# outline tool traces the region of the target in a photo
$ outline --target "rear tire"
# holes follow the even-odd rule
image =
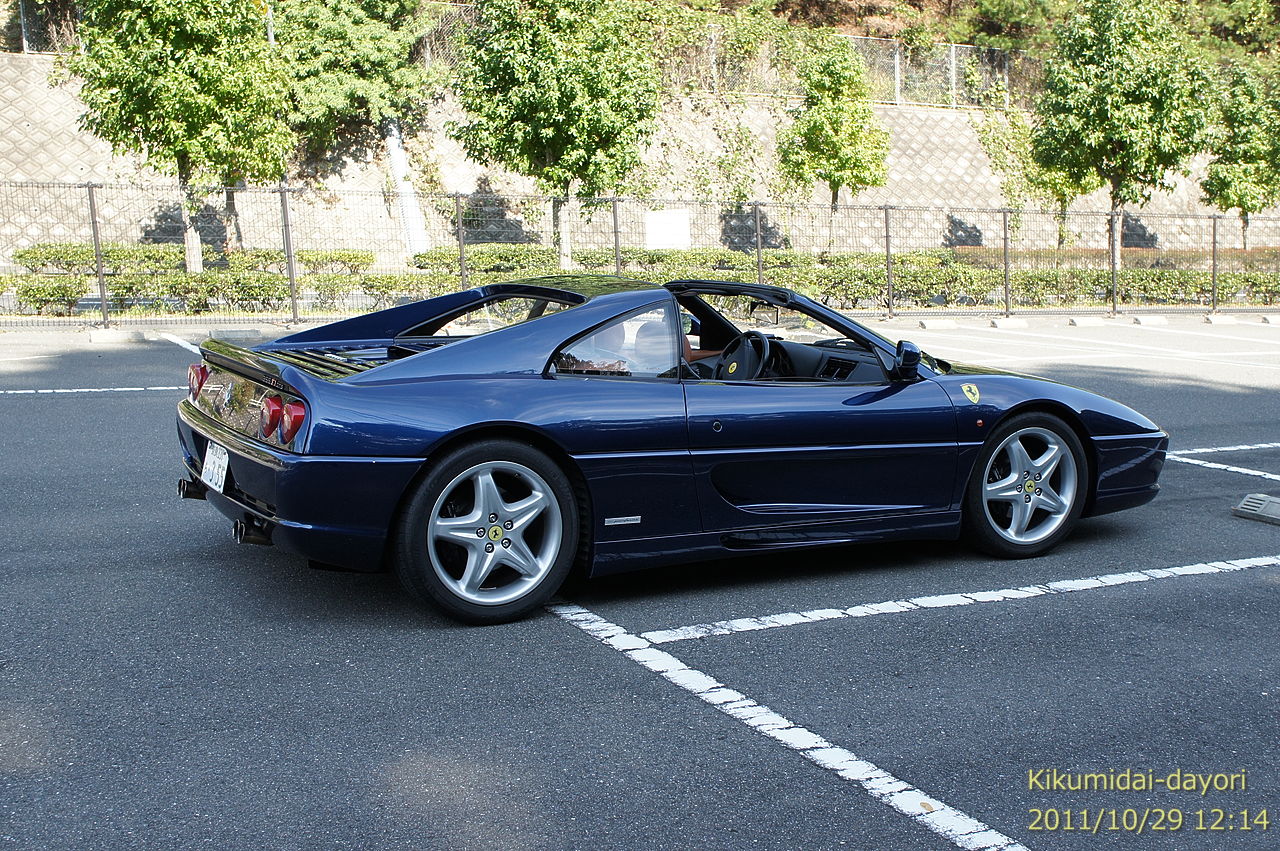
[[[432,603],[456,619],[477,625],[512,621],[540,607],[559,589],[578,556],[580,513],[569,478],[553,459],[535,448],[510,440],[484,440],[458,448],[444,456],[422,481],[402,512],[395,534],[393,565],[402,585],[419,600]]]
[[[963,525],[966,538],[978,549],[1002,558],[1032,558],[1050,550],[1069,534],[1081,514],[1088,489],[1088,469],[1082,444],[1073,430],[1059,418],[1045,413],[1027,413],[1010,418],[995,429],[981,449],[966,487],[963,509]]]

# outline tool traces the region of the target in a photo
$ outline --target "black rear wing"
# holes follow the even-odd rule
[[[241,375],[265,386],[281,391],[297,394],[299,391],[284,377],[284,364],[253,351],[221,340],[209,339],[200,345],[202,356],[208,363]]]

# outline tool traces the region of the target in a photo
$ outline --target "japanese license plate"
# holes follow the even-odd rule
[[[228,465],[228,451],[214,442],[210,441],[207,446],[204,462],[201,474],[201,480],[211,488],[220,493],[223,489]]]

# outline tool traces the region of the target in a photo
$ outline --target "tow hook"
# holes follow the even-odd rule
[[[232,532],[234,540],[239,544],[251,544],[265,546],[270,546],[271,542],[269,530],[255,520],[234,520]]]
[[[191,499],[202,500],[206,499],[206,492],[207,488],[202,483],[187,479],[180,479],[177,484],[177,494],[180,499]]]

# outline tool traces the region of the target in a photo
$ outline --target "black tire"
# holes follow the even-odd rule
[[[420,601],[429,602],[460,621],[475,624],[495,624],[515,620],[542,606],[560,587],[579,555],[581,513],[569,477],[551,457],[533,447],[512,440],[488,439],[465,445],[448,453],[435,464],[409,498],[398,520],[392,554],[393,567],[404,588]],[[524,513],[533,513],[541,493],[546,505],[524,524],[515,508],[523,502],[531,505]],[[474,521],[475,538],[462,539],[466,520]],[[468,571],[474,563],[479,582],[469,581]]]
[[[1069,535],[1081,514],[1089,489],[1089,469],[1080,439],[1070,427],[1057,416],[1034,412],[1015,416],[1001,423],[989,436],[978,455],[965,490],[962,520],[965,538],[980,551],[1002,558],[1028,558],[1046,553]],[[1055,444],[1061,451],[1061,458],[1052,469],[1036,463]],[[1026,521],[1020,534],[1019,527],[1023,517]]]

